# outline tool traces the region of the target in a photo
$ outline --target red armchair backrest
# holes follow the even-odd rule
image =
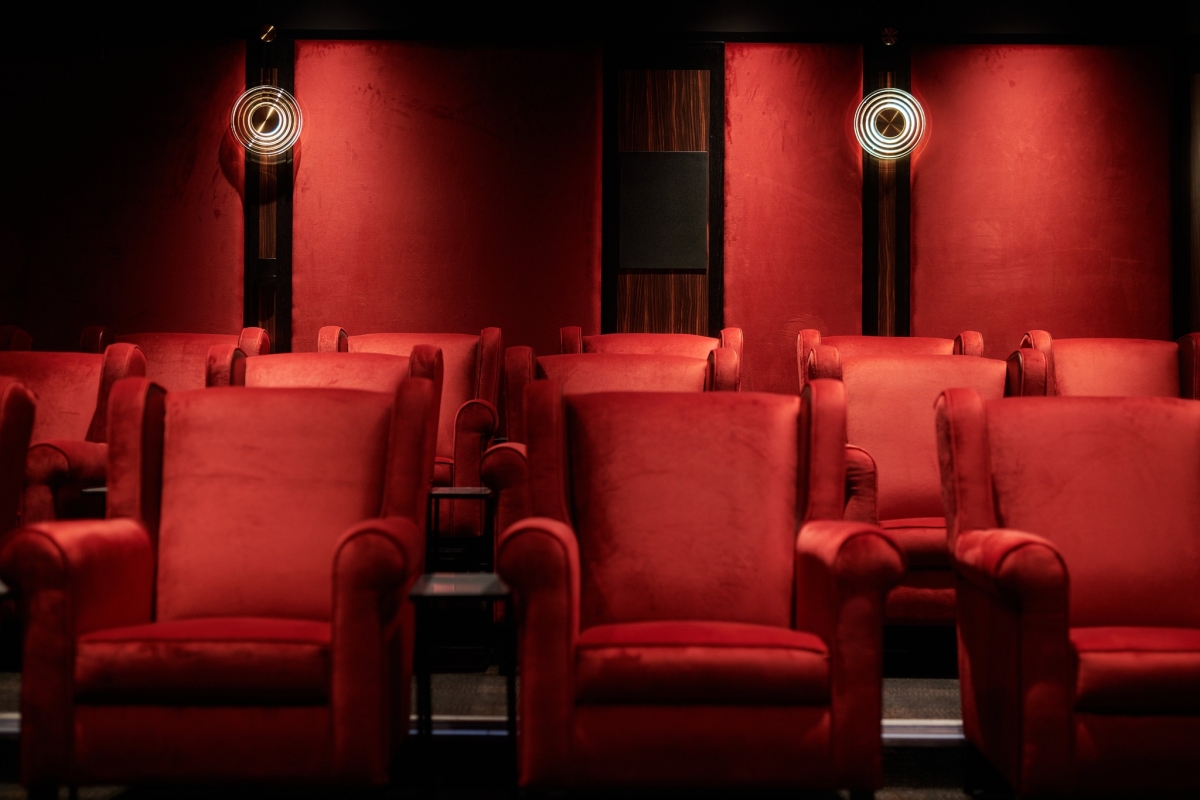
[[[880,519],[943,516],[935,420],[935,403],[941,391],[953,387],[970,387],[990,399],[1004,397],[1005,361],[953,356],[916,355],[904,357],[847,357],[841,363],[841,375],[847,394],[847,436],[849,443],[864,448],[875,460],[877,480],[877,508]]]
[[[379,353],[406,356],[418,345],[430,345],[442,349],[444,369],[438,440],[438,456],[454,457],[455,418],[461,405],[471,399],[483,399],[495,406],[498,400],[502,355],[501,332],[499,328],[485,328],[477,335],[449,333],[382,333],[349,335],[341,328],[328,326],[321,329],[318,345],[319,352]]]
[[[219,345],[230,345],[238,347],[249,357],[271,353],[271,343],[265,330],[257,327],[244,328],[239,334],[165,333],[145,333],[116,336],[110,329],[102,327],[88,327],[81,334],[81,351],[86,352],[101,352],[111,343],[126,343],[138,346],[144,353],[146,360],[146,377],[169,391],[187,391],[204,388],[206,384],[206,359],[210,348]]]
[[[580,326],[568,326],[560,329],[560,353],[565,354],[592,353],[610,353],[687,356],[694,358],[706,358],[711,351],[719,347],[731,347],[741,361],[743,353],[743,334],[741,328],[733,327],[723,329],[719,338],[687,334],[645,333],[620,333],[583,336]]]
[[[836,349],[841,357],[873,357],[880,356],[899,357],[921,355],[958,355],[983,356],[983,335],[975,331],[963,331],[953,339],[929,337],[846,335],[834,336],[823,336],[817,329],[802,329],[797,336],[797,360],[800,386],[816,375],[809,363],[816,349],[822,345]]]
[[[113,435],[109,465],[109,517],[132,517],[143,521],[157,540],[156,620],[217,616],[261,616],[329,620],[331,596],[330,556],[337,539],[353,524],[373,517],[398,515],[422,522],[425,493],[432,474],[436,391],[431,380],[406,379],[396,395],[340,389],[209,388],[201,391],[165,393],[147,380],[122,381],[113,394]]]
[[[524,391],[527,384],[533,379],[550,379],[558,383],[564,395],[612,391],[694,392],[705,391],[734,391],[738,381],[736,358],[726,349],[711,350],[702,358],[675,355],[620,353],[568,354],[535,357],[531,347],[513,347],[506,351],[505,364],[507,428],[509,441],[526,442]]]
[[[1065,396],[1123,396],[1200,397],[1200,334],[1190,334],[1175,342],[1140,339],[1112,338],[1077,338],[1053,339],[1046,331],[1034,330],[1025,334],[1014,358],[1032,349],[1043,354],[1045,379],[1039,382],[1034,393]]]
[[[137,347],[127,344],[112,345],[102,354],[54,352],[0,352],[0,374],[20,380],[37,399],[38,407],[32,438],[36,442],[52,439],[72,439],[106,442],[108,397],[114,382],[122,378],[145,375],[145,358]]]
[[[245,386],[253,388],[335,388],[385,392],[393,396],[403,381],[410,377],[429,378],[440,389],[443,371],[441,351],[426,344],[413,349],[411,357],[371,353],[340,354],[332,353],[294,353],[244,357],[238,349],[225,347],[215,348],[210,352],[207,386]]]
[[[537,381],[528,387],[530,496],[534,516],[550,516],[572,524],[578,538],[581,568],[580,627],[619,622],[694,619],[721,620],[790,626],[794,584],[794,544],[806,501],[841,509],[844,462],[844,394],[836,382],[819,382],[817,407],[830,407],[818,420],[803,412],[800,397],[752,393],[600,393],[561,397],[553,381]],[[809,447],[822,451],[821,469],[807,470]],[[821,482],[820,476],[837,475],[837,480]]]
[[[34,421],[36,402],[31,392],[15,379],[0,376],[0,535],[15,525],[19,499],[24,482],[26,455],[30,442]]]
[[[1050,539],[1063,557],[1070,575],[1070,616],[1072,626],[1200,626],[1200,463],[1200,404],[1187,400],[1163,398],[1013,398],[991,402],[968,390],[954,389],[940,398],[938,423],[947,511],[953,537],[963,530],[1005,527]]]

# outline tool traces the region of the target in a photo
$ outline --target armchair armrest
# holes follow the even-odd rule
[[[577,326],[565,326],[560,329],[560,354],[577,354],[583,352],[582,333],[581,327]]]
[[[1021,348],[1010,354],[1006,361],[1006,377],[1005,396],[1045,396],[1054,394],[1049,354],[1029,348]]]
[[[886,533],[874,526],[858,522],[840,521],[812,521],[803,526],[796,541],[795,626],[817,634],[825,641],[830,653],[833,757],[835,772],[841,784],[870,789],[883,782],[881,745],[883,624],[886,593],[901,580],[905,570],[905,558],[901,549]],[[865,778],[870,785],[858,786]]]
[[[806,378],[805,382],[820,379],[828,379],[841,380],[842,376],[840,353],[836,347],[825,345],[817,345],[809,351],[806,366]]]
[[[55,500],[59,487],[71,484],[86,484],[103,485],[105,481],[108,452],[108,444],[68,439],[55,439],[34,444],[27,452],[21,521],[24,525],[55,520],[57,515]]]
[[[574,704],[574,657],[579,626],[580,572],[578,546],[574,531],[564,523],[547,518],[526,518],[503,532],[498,545],[497,566],[499,574],[512,590],[519,633],[518,660],[522,681],[518,713],[519,772],[523,786],[567,783],[572,773],[570,745]]]
[[[984,352],[984,340],[981,332],[967,330],[956,335],[953,346],[953,354],[982,357]]]
[[[526,445],[510,442],[494,445],[485,452],[480,462],[480,477],[483,485],[492,490],[497,498],[495,524],[496,531],[503,531],[518,521],[530,515],[531,511],[528,493],[528,466]]]
[[[345,330],[339,326],[324,326],[319,329],[318,338],[317,352],[348,352],[348,336]]]
[[[245,386],[246,354],[239,346],[232,344],[219,344],[210,347],[206,360],[206,378],[205,385],[210,388],[217,387]]]
[[[332,649],[332,695],[335,765],[338,775],[348,780],[378,783],[386,781],[389,758],[407,729],[414,626],[412,607],[407,598],[408,590],[422,571],[424,560],[424,536],[413,521],[398,516],[364,521],[345,532],[335,544],[333,562]]]
[[[740,387],[740,364],[737,352],[728,347],[718,347],[709,352],[708,358],[709,366],[706,390],[711,391],[738,391]]]
[[[847,444],[845,448],[846,460],[846,499],[843,517],[846,520],[861,522],[878,525],[877,496],[877,472],[875,462],[868,452],[861,447]]]
[[[536,378],[536,358],[532,348],[524,346],[508,347],[505,353],[504,373],[506,414],[506,431],[509,440],[515,442],[527,442],[527,431],[525,423],[525,401],[524,397],[525,387]]]
[[[81,331],[79,352],[101,354],[110,345],[116,342],[115,331],[105,326],[88,326]]]
[[[960,532],[954,543],[954,565],[959,577],[957,590],[960,640],[960,678],[963,696],[965,734],[996,764],[1019,792],[1055,795],[1070,791],[1069,772],[1061,767],[1071,761],[1074,694],[1074,661],[1069,641],[1068,572],[1062,557],[1048,540],[1026,533],[1001,529],[977,529]]]
[[[51,522],[20,529],[6,538],[0,550],[0,579],[17,589],[25,625],[21,710],[26,719],[36,720],[42,745],[22,757],[22,781],[28,784],[54,780],[69,772],[72,735],[75,647],[79,636],[96,630],[150,622],[154,576],[154,552],[149,535],[138,522],[127,519]]]

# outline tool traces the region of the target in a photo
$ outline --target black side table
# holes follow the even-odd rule
[[[453,540],[462,546],[471,564],[455,563],[456,570],[478,563],[485,573],[494,569],[495,527],[495,496],[491,489],[484,487],[435,487],[430,489],[428,497],[426,540],[426,571],[434,571],[438,566],[441,541],[439,537],[441,500],[484,500],[484,523],[482,536]],[[472,557],[472,550],[477,550]]]
[[[511,591],[495,573],[426,573],[416,580],[408,596],[414,603],[416,615],[414,670],[417,680],[417,730],[421,736],[432,736],[432,639],[431,617],[435,606],[459,603],[472,604],[485,601],[490,605],[499,604],[504,612],[503,621],[499,627],[501,672],[506,676],[506,696],[507,730],[511,741],[515,744],[516,728],[516,627]]]

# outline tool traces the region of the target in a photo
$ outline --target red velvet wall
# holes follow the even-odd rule
[[[82,326],[105,323],[120,332],[171,331],[238,331],[242,321],[242,207],[237,191],[221,171],[219,153],[232,103],[244,88],[244,42],[238,41],[144,45],[50,47],[40,40],[41,51],[6,52],[3,58],[5,111],[10,149],[4,165],[5,202],[0,264],[0,324],[17,323],[33,334],[35,349],[76,349]]]
[[[862,158],[851,129],[853,111],[861,98],[861,47],[848,45],[779,44],[729,44],[726,50],[725,255],[725,324],[743,327],[745,335],[744,389],[797,393],[799,387],[795,356],[796,334],[803,328],[816,328],[827,334],[858,334],[861,329]]]
[[[600,257],[600,53],[593,49],[549,50],[441,47],[395,42],[304,42],[297,42],[296,89],[306,120],[294,208],[294,349],[314,350],[319,326],[338,323],[352,334],[385,331],[476,332],[489,324],[502,327],[506,345],[527,344],[544,353],[557,352],[559,326],[573,324],[598,333]]]
[[[1164,66],[1153,54],[1132,49],[1074,46],[962,46],[913,48],[912,86],[930,118],[927,143],[914,160],[912,172],[912,335],[949,336],[969,327],[983,331],[988,356],[1003,357],[1016,347],[1023,331],[1039,327],[1058,337],[1111,336],[1168,339],[1171,331],[1169,202],[1168,81]]]

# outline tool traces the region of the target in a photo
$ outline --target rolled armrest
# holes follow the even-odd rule
[[[840,359],[840,353],[836,347],[825,345],[817,345],[809,351],[806,368],[806,382],[818,379],[828,379],[841,380],[842,374]]]
[[[1048,354],[1031,348],[1021,348],[1010,354],[1006,363],[1006,379],[1005,396],[1045,396],[1054,394]]]
[[[56,518],[55,498],[59,488],[71,484],[103,485],[105,481],[108,452],[108,444],[68,439],[55,439],[34,444],[27,452],[21,521],[24,525],[51,521]]]
[[[737,352],[730,347],[718,347],[709,352],[709,374],[706,389],[710,391],[738,391],[740,387],[740,364]]]
[[[728,327],[721,330],[719,338],[720,346],[732,349],[737,354],[739,363],[743,357],[743,345],[744,339],[742,327]]]
[[[1044,610],[1066,610],[1068,576],[1066,564],[1052,543],[1039,536],[1012,530],[990,529],[960,533],[954,544],[955,567],[961,576],[979,588],[1022,607],[1038,607]]]
[[[246,358],[245,352],[236,345],[230,343],[214,345],[208,351],[206,362],[206,387],[245,386]]]
[[[457,413],[455,423],[454,458],[454,486],[480,486],[480,461],[484,453],[489,447],[499,428],[499,416],[494,406],[486,400],[473,399],[463,403]]]
[[[348,337],[346,331],[339,326],[324,326],[319,329],[318,338],[317,352],[348,352]]]
[[[979,357],[983,357],[984,347],[984,342],[982,333],[977,331],[963,331],[955,337],[953,348],[953,353],[957,355],[963,355]]]
[[[414,627],[412,609],[406,594],[422,570],[424,559],[424,537],[414,522],[398,516],[364,521],[344,533],[335,544],[333,565],[332,662],[332,702],[335,768],[341,779],[380,784],[386,781],[390,755],[407,728]]]
[[[875,462],[868,452],[861,447],[847,444],[845,448],[846,458],[846,500],[843,518],[850,521],[863,522],[874,525],[878,525],[877,498],[877,474]]]
[[[583,352],[582,333],[581,327],[577,326],[565,326],[560,329],[560,354],[577,354]]]
[[[22,780],[27,784],[56,781],[68,773],[71,755],[75,646],[79,636],[97,630],[151,622],[154,575],[154,556],[150,536],[137,521],[122,519],[51,522],[20,529],[7,538],[0,550],[0,578],[17,589],[25,619],[21,711],[37,723],[40,745],[22,754]]]
[[[99,354],[104,352],[107,347],[116,341],[115,333],[109,328],[105,326],[89,326],[82,329],[80,340],[80,352]]]
[[[528,494],[528,466],[526,445],[510,442],[491,446],[484,454],[480,462],[480,477],[482,484],[492,490],[497,496],[495,525],[496,531],[504,531],[519,520],[529,516],[531,512]]]
[[[513,591],[519,630],[518,660],[522,683],[518,713],[518,760],[522,786],[564,785],[573,773],[571,762],[572,721],[574,704],[574,656],[579,624],[580,571],[577,541],[573,531],[565,524],[548,518],[527,518],[503,532],[498,546],[497,563],[499,574]]]
[[[1026,533],[1001,529],[971,529],[960,533],[954,543],[955,569],[959,576],[957,590],[960,664],[965,734],[981,749],[1022,795],[1057,796],[1071,791],[1071,771],[1062,767],[1071,762],[1075,674],[1073,656],[1069,642],[1068,575],[1065,563],[1050,541]]]
[[[841,521],[813,521],[804,525],[796,541],[796,627],[820,635],[830,651],[833,760],[840,785],[870,790],[882,783],[881,717],[882,713],[882,664],[884,608],[887,591],[898,583],[905,572],[905,558],[900,547],[880,528],[859,522]]]

